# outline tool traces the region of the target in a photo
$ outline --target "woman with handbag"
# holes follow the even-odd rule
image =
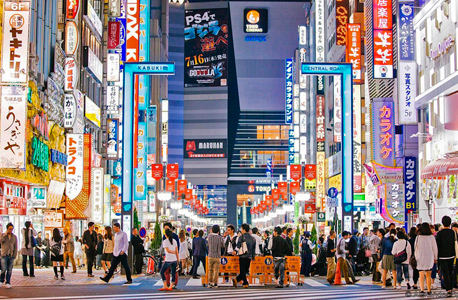
[[[419,271],[420,278],[420,287],[421,291],[420,295],[425,296],[424,287],[425,276],[427,285],[428,295],[431,295],[431,282],[432,284],[431,272],[435,262],[437,262],[438,257],[438,253],[437,244],[435,238],[432,234],[429,224],[425,222],[421,224],[415,243],[414,248],[414,259],[411,263],[412,267],[416,267]]]
[[[36,246],[36,242],[35,238],[37,234],[36,230],[33,228],[33,224],[29,221],[25,221],[25,228],[21,229],[22,239],[21,248],[22,262],[23,276],[35,277],[34,272],[34,266],[33,262],[34,252],[34,247]],[[27,258],[29,259],[30,273],[27,270]]]
[[[397,289],[401,289],[401,284],[403,280],[403,273],[405,278],[406,282],[407,289],[411,289],[409,281],[409,266],[410,258],[412,253],[410,245],[406,238],[408,238],[403,231],[398,231],[397,235],[398,239],[394,244],[392,249],[392,253],[394,256],[394,261],[396,266],[397,280],[398,284]]]
[[[63,255],[65,251],[64,246],[63,248],[62,240],[63,240],[58,228],[54,228],[52,233],[52,237],[50,241],[51,256],[51,260],[53,264],[54,275],[55,273],[54,279],[56,280],[58,279],[58,275],[57,268],[59,265],[60,269],[61,279],[65,281],[64,270],[64,260]]]
[[[234,288],[238,288],[237,287],[238,282],[243,281],[243,288],[248,288],[248,284],[247,275],[249,271],[250,267],[251,261],[255,256],[255,252],[256,242],[249,232],[250,228],[248,224],[242,224],[241,229],[242,235],[238,238],[235,254],[239,255],[240,273],[236,278],[232,279]]]
[[[396,267],[394,261],[394,257],[392,253],[393,246],[395,242],[396,230],[392,228],[389,232],[389,236],[384,238],[382,242],[382,249],[381,253],[382,257],[382,261],[381,266],[383,270],[382,277],[382,289],[386,288],[387,277],[388,271],[392,271],[393,283],[393,287],[396,287]]]

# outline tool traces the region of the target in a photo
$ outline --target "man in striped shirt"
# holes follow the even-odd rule
[[[208,278],[209,282],[208,287],[211,288],[218,288],[218,280],[221,257],[222,250],[225,248],[224,242],[224,238],[220,234],[220,229],[219,225],[213,225],[210,233],[207,238],[208,244]]]

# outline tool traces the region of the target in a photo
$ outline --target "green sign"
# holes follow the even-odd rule
[[[317,212],[317,221],[320,222],[325,222],[326,220],[326,216],[325,212]]]
[[[49,171],[49,147],[44,143],[37,138],[33,136],[32,144],[33,154],[31,163],[38,168],[39,168],[47,172]]]

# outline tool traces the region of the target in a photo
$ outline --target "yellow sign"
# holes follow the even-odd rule
[[[333,187],[337,188],[337,189],[340,193],[342,189],[342,179],[341,174],[339,174],[335,176],[329,178],[329,188]]]

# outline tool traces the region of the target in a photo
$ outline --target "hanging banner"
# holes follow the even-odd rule
[[[128,22],[126,39],[126,62],[139,62],[139,37],[140,29],[139,31],[140,19],[140,5],[139,0],[128,0],[126,6],[126,11]]]
[[[66,22],[65,33],[65,54],[68,55],[74,55],[78,47],[79,43],[79,38],[78,29],[76,23],[73,21],[68,21]]]
[[[374,71],[373,75],[374,79],[392,79],[394,75],[393,72],[393,48],[392,17],[392,0],[385,0],[383,1],[373,1],[373,35],[374,57]]]
[[[417,111],[415,107],[415,101],[417,89],[417,73],[416,69],[417,65],[415,61],[402,61],[402,59],[399,63],[398,78],[399,91],[398,104],[399,110],[398,112],[399,124],[417,124]]]
[[[64,191],[65,191],[66,183],[53,180],[50,180],[50,182],[47,193],[47,202],[46,207],[53,209],[57,209],[61,207],[60,206]]]
[[[109,118],[108,120],[107,118],[107,159],[112,160],[117,160],[119,157],[118,152],[119,154],[119,120],[117,119],[113,119]]]
[[[109,226],[110,223],[111,225],[111,201],[110,196],[111,180],[111,176],[108,174],[104,174],[103,199],[103,224],[107,226]]]
[[[111,17],[119,17],[121,14],[121,0],[109,0],[108,9],[108,15]]]
[[[75,98],[73,94],[65,94],[64,105],[64,128],[73,128],[74,124],[75,124],[76,118],[77,106]]]
[[[27,84],[29,71],[28,70],[29,33],[30,27],[29,23],[31,2],[5,1],[3,9],[3,25],[2,48],[2,60],[0,76],[1,76],[1,83]]]
[[[175,191],[175,180],[166,180],[166,192],[174,193]]]
[[[175,180],[178,179],[179,175],[179,165],[177,164],[168,164],[167,167],[167,178],[171,180]]]
[[[346,45],[347,37],[347,27],[349,16],[349,0],[336,0],[336,44],[342,46]]]
[[[104,192],[103,188],[104,184],[104,178],[103,176],[104,172],[104,168],[92,168],[91,172],[91,176],[92,188],[91,195],[92,205],[91,218],[95,223],[99,224],[103,223],[103,213],[104,209],[103,200]]]
[[[120,54],[118,53],[108,53],[107,56],[107,72],[106,70],[107,78],[107,82],[119,82],[120,80]]]
[[[294,130],[290,130],[288,131],[289,135],[288,139],[289,153],[289,163],[290,165],[295,163],[295,145]]]
[[[337,143],[341,143],[342,135],[342,106],[341,83],[341,77],[339,76],[334,76],[334,84],[333,82],[334,88],[334,106],[333,113],[334,127],[333,131],[334,135],[334,142]]]
[[[140,23],[139,28],[140,32],[139,39],[139,61],[141,62],[150,61],[150,16],[151,0],[140,0]],[[139,97],[138,95],[139,110],[146,110],[150,104],[150,76],[139,75]]]
[[[292,124],[293,120],[293,60],[291,59],[286,59],[285,62],[285,95],[286,99],[285,108],[285,124]]]
[[[182,199],[186,197],[185,194],[186,194],[187,186],[187,180],[178,180],[177,185],[177,187],[178,199]]]
[[[67,0],[66,3],[67,3],[66,18],[69,19],[75,19],[77,16],[79,9],[80,5],[80,1],[78,0]]]
[[[415,34],[413,26],[414,12],[414,1],[412,1],[407,3],[403,2],[398,4],[399,6],[398,13],[399,11],[399,21],[398,34],[399,40],[398,50],[400,61],[404,60],[411,61],[415,60],[414,51],[414,40]]]
[[[146,180],[147,164],[146,151],[147,141],[146,122],[138,122],[138,140],[137,144],[138,154],[137,158],[138,164],[137,168],[135,169],[134,182],[134,200],[146,200],[146,190],[147,184]]]
[[[273,199],[275,205],[280,205],[279,204],[279,203],[277,204],[277,200],[278,202],[280,197],[280,193],[279,189],[272,189],[271,191],[272,195],[272,199]]]
[[[107,114],[118,114],[119,112],[120,92],[120,87],[118,86],[112,85],[108,85],[107,88]]]
[[[164,169],[162,164],[152,164],[151,167],[151,174],[153,178],[157,181],[163,178],[163,175]]]
[[[74,199],[81,193],[83,185],[83,175],[84,163],[83,159],[84,153],[84,134],[72,134],[66,133],[66,144],[67,148],[66,152],[68,159],[68,164],[66,168],[66,194],[69,199],[72,200]]]
[[[278,189],[281,197],[283,201],[287,201],[288,199],[287,195],[288,193],[288,186],[287,182],[278,182]]]
[[[325,100],[324,96],[320,95],[316,95],[316,129],[317,151],[322,153],[325,149]]]
[[[353,77],[353,83],[358,84],[362,83],[362,77],[361,72],[362,68],[361,53],[362,53],[361,48],[361,24],[347,24],[347,37],[346,58],[346,62],[352,63]]]
[[[108,33],[107,48],[110,50],[115,49],[119,46],[120,42],[120,22],[115,21],[112,21],[108,22]]]
[[[361,151],[362,147],[362,133],[361,128],[362,124],[361,115],[361,86],[357,85],[353,85],[353,187],[355,193],[362,193],[362,155]]]
[[[291,180],[296,181],[301,180],[302,176],[302,166],[297,164],[295,165],[290,165],[290,176]]]
[[[404,177],[405,187],[405,220],[407,223],[408,214],[411,212],[415,213],[418,211],[417,206],[417,157],[405,157]]]
[[[296,195],[296,193],[300,192],[300,182],[291,182],[290,185],[290,192],[292,195]]]
[[[371,123],[372,135],[372,158],[378,163],[387,166],[394,166],[394,154],[395,132],[394,103],[392,98],[373,98],[371,117],[372,125]]]
[[[26,89],[22,87],[5,86],[1,88],[1,104],[0,108],[1,112],[0,117],[0,168],[25,169],[26,149],[26,134],[27,108]]]

